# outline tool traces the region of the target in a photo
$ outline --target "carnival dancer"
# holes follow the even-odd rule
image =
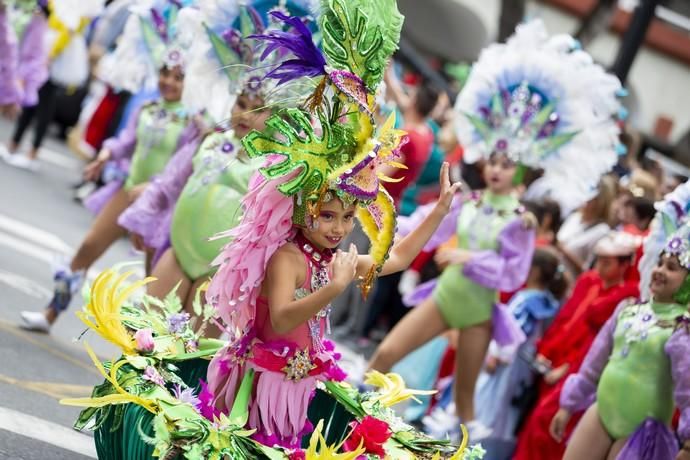
[[[108,189],[99,191],[98,203],[94,205],[98,212],[97,216],[75,255],[67,266],[59,267],[55,275],[55,290],[52,298],[44,312],[22,311],[23,328],[47,333],[60,313],[67,309],[87,270],[118,238],[125,235],[125,230],[117,224],[117,218],[146,187],[152,176],[160,172],[180,145],[190,142],[198,135],[198,128],[181,102],[184,77],[184,56],[182,39],[171,34],[175,24],[169,22],[162,28],[156,28],[151,21],[160,16],[156,9],[147,11],[147,16],[133,15],[130,19],[139,23],[141,28],[149,32],[141,35],[147,38],[149,48],[158,68],[158,84],[161,97],[143,106],[141,110],[131,116],[127,127],[116,137],[108,140],[95,161],[88,165],[85,171],[86,178],[96,178],[110,159],[129,165],[128,172],[121,171],[120,181],[114,181]],[[168,18],[177,18],[173,13]],[[177,8],[174,4],[169,8]]]
[[[39,168],[38,154],[57,106],[58,95],[60,88],[78,88],[86,82],[89,76],[89,66],[85,35],[90,22],[103,10],[104,0],[81,2],[77,0],[65,0],[48,4],[49,15],[47,25],[50,31],[44,35],[44,19],[38,17],[38,27],[31,27],[26,31],[37,36],[24,37],[31,40],[30,47],[22,52],[21,59],[28,54],[35,53],[39,56],[33,67],[26,70],[37,73],[30,77],[24,76],[23,80],[28,82],[29,95],[38,90],[36,100],[23,105],[21,114],[17,121],[13,135],[8,147],[6,159],[7,163],[19,168],[35,171]],[[27,155],[17,154],[22,138],[35,118],[36,122],[32,146]],[[50,50],[43,49],[46,45],[42,42],[47,38]],[[45,15],[46,9],[37,14]]]
[[[635,253],[641,242],[638,238],[623,232],[611,232],[601,239],[594,248],[595,263],[593,269],[577,277],[570,295],[538,343],[533,358],[533,366],[543,376],[536,383],[535,400],[521,428],[513,456],[514,460],[548,460],[562,457],[565,446],[552,438],[549,433],[550,422],[559,407],[558,402],[566,376],[577,372],[598,332],[623,300],[639,296],[637,271],[633,261]],[[581,414],[573,414],[572,421],[565,432],[568,436]]]
[[[38,90],[46,80],[48,75],[47,48],[44,44],[48,12],[47,1],[32,2],[20,2],[14,6],[0,2],[0,79],[0,113],[13,118],[22,106],[35,106],[38,102]],[[4,146],[0,146],[0,156],[5,158],[10,154]],[[21,38],[18,42],[15,31]]]
[[[470,439],[476,440],[489,434],[489,430],[475,419],[473,400],[476,380],[482,367],[493,332],[516,330],[511,325],[512,318],[502,309],[495,309],[498,291],[512,292],[521,287],[527,276],[533,251],[535,218],[522,212],[513,187],[521,182],[526,167],[544,170],[543,180],[552,185],[552,198],[560,202],[584,202],[589,198],[600,176],[615,164],[618,127],[614,119],[620,106],[616,96],[621,86],[618,80],[593,63],[591,57],[577,48],[577,42],[569,36],[549,37],[542,22],[534,21],[518,27],[514,36],[505,44],[492,45],[483,51],[456,103],[458,137],[465,150],[464,160],[471,163],[483,158],[486,162],[484,173],[488,189],[464,197],[426,249],[433,249],[457,232],[458,249],[437,253],[437,262],[447,267],[438,281],[423,285],[409,297],[408,304],[419,305],[399,323],[383,341],[370,362],[371,368],[386,371],[407,354],[447,329],[460,329],[456,363],[456,412],[470,432]],[[420,208],[410,221],[417,221],[427,210]],[[499,344],[519,336],[497,337]],[[457,421],[450,428],[459,429]],[[418,324],[428,325],[422,331]]]
[[[690,287],[690,230],[686,213],[690,202],[687,182],[667,196],[655,218],[640,267],[643,282],[649,280],[647,301],[622,303],[600,331],[577,374],[569,376],[560,397],[561,408],[551,422],[551,434],[561,442],[568,421],[574,412],[588,408],[569,441],[564,456],[566,460],[583,458],[600,459],[626,459],[685,460],[690,458],[690,392],[687,374],[690,364],[690,314],[688,310]],[[669,427],[675,407],[680,411],[680,419],[676,437]],[[665,237],[668,243],[659,251],[657,242]],[[679,451],[678,438],[682,444]],[[636,397],[630,397],[633,390]]]
[[[192,306],[197,290],[215,271],[211,264],[227,241],[222,238],[211,239],[216,235],[227,231],[241,220],[241,200],[248,190],[250,177],[260,168],[263,159],[250,159],[238,141],[253,129],[262,130],[266,119],[280,103],[281,94],[269,81],[260,79],[265,72],[258,74],[260,51],[248,37],[263,32],[265,26],[258,13],[249,6],[238,11],[235,2],[219,3],[215,0],[198,2],[197,37],[207,36],[207,40],[198,39],[193,50],[183,97],[189,107],[200,108],[208,107],[212,118],[219,121],[217,128],[205,138],[197,150],[184,146],[136,202],[117,219],[121,226],[131,232],[136,246],[154,248],[157,255],[152,274],[156,281],[148,285],[148,293],[161,299],[176,287],[178,296],[183,300],[187,313],[193,314]],[[308,10],[293,2],[285,6],[302,17]],[[227,26],[236,22],[244,25],[242,31]],[[232,46],[221,37],[233,36]],[[232,96],[223,99],[221,90]]]
[[[343,379],[329,344],[323,337],[328,331],[329,303],[354,280],[360,277],[365,295],[377,275],[403,270],[420,250],[446,214],[459,184],[450,185],[447,164],[441,168],[441,193],[432,213],[405,238],[394,245],[395,208],[379,177],[379,170],[394,161],[404,135],[393,128],[393,117],[377,130],[373,123],[374,90],[382,78],[387,59],[397,46],[402,20],[393,0],[382,2],[322,0],[319,23],[323,37],[323,54],[313,44],[310,32],[299,19],[272,13],[294,28],[293,32],[270,31],[259,38],[267,42],[267,53],[279,50],[293,53],[266,75],[283,85],[308,76],[317,87],[306,99],[307,109],[286,109],[269,118],[265,125],[273,134],[253,131],[242,140],[249,156],[268,159],[259,176],[253,179],[243,203],[245,212],[242,222],[229,233],[233,240],[216,260],[221,264],[209,287],[206,299],[215,306],[234,340],[213,358],[208,375],[210,393],[217,410],[226,411],[232,407],[242,375],[253,369],[256,373],[248,426],[257,430],[253,437],[268,445],[299,447],[302,436],[310,431],[306,412],[318,381]],[[352,246],[349,251],[334,251],[352,229],[356,216],[372,242],[371,254],[360,257]],[[355,20],[360,27],[348,27]]]

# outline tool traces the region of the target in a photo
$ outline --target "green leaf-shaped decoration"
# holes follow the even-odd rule
[[[334,68],[353,72],[363,80],[370,90],[375,89],[382,79],[387,60],[397,48],[404,17],[399,13],[395,0],[321,0],[322,11],[320,27],[323,34],[323,47],[329,65]]]
[[[164,58],[166,47],[165,43],[150,21],[142,17],[140,21],[142,37],[147,49],[151,55],[157,68],[161,66]]]
[[[242,139],[242,143],[251,158],[275,154],[284,156],[283,161],[260,169],[261,173],[270,180],[294,174],[294,177],[280,185],[278,189],[285,195],[292,196],[303,190],[307,197],[316,192],[322,187],[332,171],[350,159],[353,142],[352,133],[342,125],[331,125],[320,115],[322,134],[317,134],[308,113],[298,109],[285,109],[266,120],[267,131],[279,135],[272,137],[262,132],[252,131]]]
[[[227,44],[225,40],[205,24],[204,25],[205,29],[214,53],[220,64],[223,71],[231,81],[238,79],[242,69],[237,65],[241,63],[241,57]]]

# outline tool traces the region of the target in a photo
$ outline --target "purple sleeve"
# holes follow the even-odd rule
[[[108,149],[111,153],[111,159],[117,160],[130,157],[134,152],[136,144],[136,136],[137,126],[142,108],[132,111],[126,124],[115,137],[112,137],[104,141],[103,146],[104,149]]]
[[[49,74],[48,69],[48,63],[47,48],[44,43],[47,26],[46,20],[40,14],[34,14],[22,38],[19,52],[20,60],[19,58],[18,78],[23,82],[23,91],[22,104],[28,107],[38,105],[38,90],[48,79]]]
[[[596,398],[596,392],[599,379],[610,357],[613,347],[613,338],[620,310],[628,303],[626,302],[610,317],[599,332],[588,352],[578,372],[569,376],[565,382],[560,397],[560,406],[572,413],[583,410],[593,404]]]
[[[516,219],[507,224],[498,236],[498,250],[489,250],[477,251],[469,261],[463,266],[463,274],[471,280],[483,286],[505,292],[511,292],[520,288],[526,280],[528,275],[534,250],[535,231],[525,228],[521,219]]]
[[[175,204],[180,194],[193,170],[193,165],[192,161],[199,145],[199,136],[196,127],[192,124],[185,129],[181,137],[178,149],[161,174],[154,178],[137,200],[119,216],[118,221],[119,225],[133,233],[139,234],[143,239],[146,246],[157,249],[165,245],[169,237],[170,225]]]
[[[665,346],[665,352],[669,356],[671,363],[672,376],[674,384],[674,398],[675,404],[680,413],[678,429],[678,435],[682,443],[690,440],[690,335],[688,332],[688,322],[681,323],[682,327],[676,331],[667,342]]]
[[[18,51],[17,42],[9,22],[8,16],[4,7],[0,7],[0,105],[16,104],[20,102],[20,89],[17,83],[17,73]]]
[[[463,201],[460,195],[455,195],[448,214],[443,219],[435,232],[423,248],[424,252],[433,250],[450,239],[457,232],[457,223],[463,203]],[[405,236],[413,231],[434,209],[436,203],[431,203],[426,205],[418,207],[412,215],[408,216],[403,216],[398,219],[398,225],[397,234],[401,236]]]

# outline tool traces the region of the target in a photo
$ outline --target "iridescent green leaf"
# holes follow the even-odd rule
[[[358,75],[371,90],[381,82],[388,59],[397,48],[404,17],[399,13],[395,0],[321,0],[322,11],[320,28],[323,34],[323,46],[329,66],[343,70],[348,70]]]

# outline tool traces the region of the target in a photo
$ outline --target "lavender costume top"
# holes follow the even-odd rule
[[[560,397],[560,406],[572,412],[585,409],[596,400],[601,421],[608,432],[615,440],[631,435],[648,424],[646,420],[655,420],[666,426],[670,423],[675,404],[681,414],[678,431],[679,438],[683,441],[690,440],[690,317],[685,306],[648,302],[621,305],[600,331],[577,374],[571,375],[566,381]]]
[[[155,179],[138,200],[120,216],[119,223],[128,230],[141,235],[146,245],[159,250],[166,246],[169,239],[182,270],[193,280],[212,273],[211,261],[220,253],[221,247],[227,243],[227,239],[208,240],[213,236],[234,227],[241,218],[241,199],[247,191],[250,178],[260,166],[261,161],[237,158],[237,141],[232,131],[212,133],[206,137],[197,150],[196,143],[183,146],[168,164],[162,174]]]
[[[492,319],[493,306],[497,300],[497,291],[515,292],[526,281],[534,249],[535,231],[526,229],[519,218],[520,208],[518,201],[511,196],[498,196],[486,192],[482,194],[473,193],[464,200],[456,198],[441,224],[424,249],[433,250],[457,233],[460,247],[474,251],[472,259],[462,266],[448,266],[437,282],[433,280],[422,285],[410,296],[405,299],[407,304],[415,304],[432,294],[447,324],[455,328],[464,328]],[[407,219],[400,218],[399,233],[407,234],[429,213],[434,204],[421,207]]]
[[[5,7],[0,7],[0,105],[18,104],[21,100],[21,91],[17,81],[18,71],[18,45],[16,37],[13,30],[10,25],[8,15]]]
[[[190,119],[182,113],[179,103],[170,104],[160,101],[153,101],[143,105],[140,109],[132,112],[125,126],[117,135],[105,141],[102,147],[111,151],[111,160],[104,173],[106,184],[87,198],[84,205],[93,212],[97,214],[114,195],[123,187],[128,188],[151,179],[153,175],[158,174],[175,152],[189,143],[198,142],[199,130],[195,123],[189,123]],[[135,171],[130,166],[135,162],[146,163]],[[165,110],[166,116],[158,116]]]
[[[48,57],[48,48],[45,43],[45,35],[47,31],[47,22],[44,16],[40,12],[32,15],[30,22],[24,30],[19,48],[19,60],[17,76],[22,85],[22,91],[21,104],[26,107],[34,106],[38,104],[38,91],[41,87],[49,78]]]

